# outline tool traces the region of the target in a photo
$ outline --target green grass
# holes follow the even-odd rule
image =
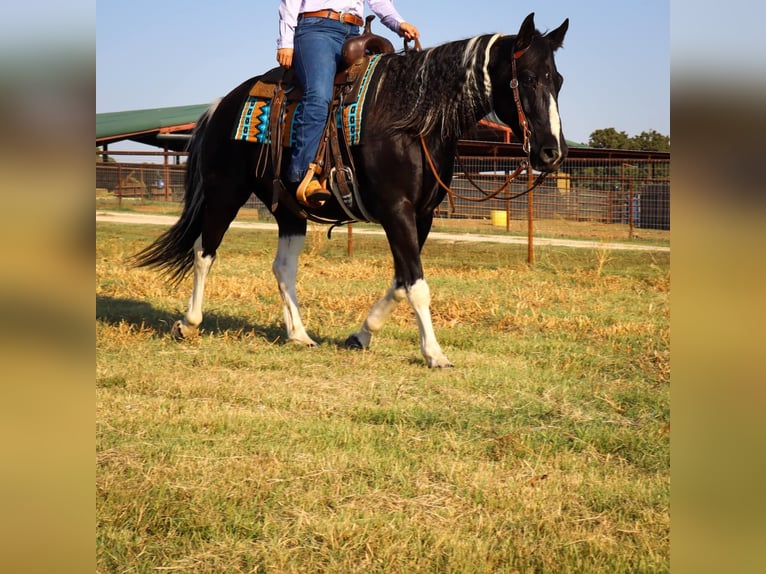
[[[668,572],[669,563],[669,254],[538,248],[535,268],[525,265],[526,247],[430,242],[423,253],[437,337],[456,368],[442,371],[427,370],[420,354],[414,317],[406,304],[399,306],[366,353],[341,349],[345,337],[358,328],[370,306],[390,283],[392,272],[387,246],[380,236],[355,235],[354,258],[347,258],[345,239],[325,240],[321,232],[311,232],[300,268],[298,291],[309,334],[323,344],[315,350],[285,344],[282,317],[271,265],[276,245],[275,233],[232,229],[225,239],[208,284],[202,335],[182,345],[169,340],[169,328],[183,311],[191,289],[188,281],[179,289],[164,284],[152,270],[128,269],[123,261],[162,232],[160,227],[97,224],[96,262],[97,406],[97,571],[102,572],[456,572]]]

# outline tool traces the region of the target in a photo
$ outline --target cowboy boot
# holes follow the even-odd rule
[[[316,176],[317,168],[316,164],[311,163],[304,178],[299,185],[296,192],[296,199],[305,206],[310,207],[321,207],[331,196],[329,190],[320,182]]]

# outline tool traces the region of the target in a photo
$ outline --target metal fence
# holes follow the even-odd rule
[[[559,171],[551,175],[531,194],[509,200],[526,189],[528,178],[524,173],[493,199],[478,202],[499,188],[520,163],[517,158],[492,158],[473,156],[459,158],[451,185],[457,194],[452,201],[447,197],[436,211],[436,221],[469,229],[489,226],[523,233],[534,222],[535,231],[555,229],[558,234],[581,235],[583,227],[600,229],[602,236],[633,237],[637,230],[653,230],[666,231],[670,229],[670,162],[666,160],[651,160],[567,159]],[[182,202],[185,167],[184,163],[170,164],[149,163],[103,162],[96,163],[96,187],[102,191],[97,197],[104,203],[147,201]],[[267,209],[253,196],[245,206],[256,209],[264,220],[271,217]],[[476,189],[469,180],[473,181],[481,189]]]
[[[639,160],[628,163],[621,160],[567,159],[559,171],[549,175],[531,196],[523,195],[515,199],[509,198],[522,194],[528,186],[529,177],[523,174],[494,199],[480,201],[497,190],[518,165],[518,160],[477,157],[463,157],[460,161],[454,175],[451,187],[457,192],[452,206],[447,199],[440,207],[436,217],[481,220],[490,220],[495,224],[518,220],[545,220],[598,223],[607,225],[620,224],[647,229],[670,230],[670,190],[669,161],[653,160]]]

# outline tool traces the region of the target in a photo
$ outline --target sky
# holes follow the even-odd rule
[[[612,127],[633,136],[652,129],[670,136],[670,0],[527,0],[490,0],[426,2],[419,0],[395,0],[395,5],[405,20],[419,27],[423,48],[487,33],[515,34],[526,15],[533,11],[540,31],[553,30],[569,17],[570,24],[563,48],[556,53],[557,66],[565,79],[559,102],[565,137],[571,141],[586,143],[594,130]],[[132,0],[128,2],[100,0],[96,4],[96,113],[210,103],[239,84],[275,66],[278,19],[278,0]],[[376,20],[372,30],[391,39],[398,50],[403,42]]]

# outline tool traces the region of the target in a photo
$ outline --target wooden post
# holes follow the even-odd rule
[[[122,208],[122,167],[119,163],[118,166],[118,182],[117,186],[118,200],[118,207]]]
[[[164,180],[164,193],[166,202],[170,201],[170,181],[169,177],[168,154],[169,151],[167,141],[164,145]]]
[[[628,182],[629,194],[629,230],[629,239],[633,240],[634,232],[633,215],[634,203],[633,184],[632,180]]]
[[[528,203],[528,264],[533,266],[534,262],[533,235],[533,195],[534,191],[530,191],[527,195]],[[528,180],[528,187],[532,186],[534,182],[534,175],[530,164],[527,168]]]
[[[512,185],[509,183],[505,193],[505,200],[506,222],[506,232],[510,232],[511,206]],[[508,179],[510,173],[510,169],[505,169],[504,172],[506,180]]]
[[[348,223],[347,240],[347,255],[351,258],[353,255],[353,231],[352,227],[353,227],[352,223]]]

